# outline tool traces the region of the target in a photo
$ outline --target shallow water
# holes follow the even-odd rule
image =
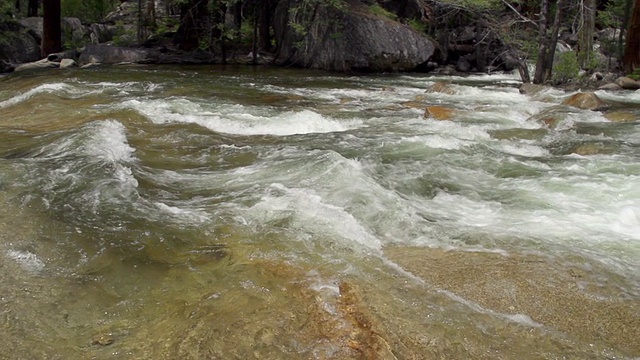
[[[299,70],[240,67],[165,67],[133,66],[17,74],[0,78],[0,254],[1,353],[12,359],[121,358],[125,359],[192,358],[442,359],[467,358],[631,358],[639,356],[640,303],[640,92],[597,92],[611,107],[603,113],[558,105],[569,95],[553,89],[530,97],[518,93],[516,75],[506,74],[440,78],[426,75],[345,76]],[[424,119],[424,106],[442,105],[454,110],[451,121]],[[424,93],[435,81],[449,81],[456,94]],[[606,111],[625,112],[626,122],[609,122]],[[548,113],[558,121],[552,129],[535,117]]]

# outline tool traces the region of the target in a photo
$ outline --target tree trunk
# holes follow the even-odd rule
[[[27,16],[30,17],[37,17],[38,15],[38,9],[39,1],[37,0],[30,0],[28,1]]]
[[[620,33],[618,39],[618,59],[623,59],[624,55],[624,40],[626,32],[627,27],[629,23],[629,19],[633,4],[633,0],[625,0],[625,6],[623,14],[622,23],[620,29]]]
[[[536,84],[544,83],[545,66],[545,62],[548,45],[547,28],[547,20],[549,13],[549,4],[548,0],[541,0],[540,18],[538,23],[539,31],[539,42],[535,73],[533,82]]]
[[[593,42],[595,27],[595,22],[596,0],[581,0],[582,2],[580,7],[581,15],[581,23],[578,34],[578,58],[579,64],[582,69],[593,70],[591,69],[587,69],[590,65],[593,55]]]
[[[555,16],[551,34],[549,38],[549,42],[548,51],[546,55],[545,62],[545,72],[544,81],[551,79],[554,59],[557,43],[562,17],[562,9],[566,0],[557,0],[556,7]]]
[[[259,37],[258,46],[261,51],[270,52],[271,50],[271,38],[270,34],[271,22],[271,0],[260,0],[259,5],[259,26],[258,33]]]
[[[258,4],[254,4],[253,29],[252,55],[252,64],[255,65],[257,64],[257,60],[258,40],[258,23],[256,5]]]
[[[635,69],[640,68],[640,0],[635,0],[629,23],[623,60],[624,68],[626,73],[632,73]]]
[[[540,38],[539,43],[538,58],[536,64],[536,68],[533,82],[537,84],[543,83],[551,78],[553,63],[561,21],[562,10],[565,0],[557,0],[553,24],[551,28],[551,33],[548,33],[549,29],[548,24],[548,18],[550,15],[549,4],[548,0],[543,0],[541,6],[541,17],[539,21],[539,33]]]
[[[146,25],[150,27],[155,28],[156,24],[155,0],[147,0],[146,19]]]
[[[42,51],[42,56],[45,57],[52,53],[56,53],[61,51],[61,9],[60,0],[44,0],[43,5],[43,28]]]
[[[180,25],[175,35],[174,40],[180,49],[186,51],[191,51],[197,49],[200,45],[200,39],[203,33],[203,26],[207,13],[207,6],[208,0],[191,0],[181,6]]]

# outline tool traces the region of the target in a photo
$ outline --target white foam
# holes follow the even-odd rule
[[[249,209],[249,212],[261,222],[267,222],[277,220],[288,219],[292,222],[289,226],[298,229],[299,233],[309,232],[316,235],[324,234],[334,238],[343,238],[355,244],[363,245],[370,250],[380,250],[382,243],[374,236],[356,219],[348,212],[344,208],[324,202],[321,196],[317,194],[314,190],[302,188],[288,188],[281,184],[273,183],[260,201]]]
[[[506,141],[500,141],[497,146],[499,150],[505,153],[515,155],[529,157],[540,157],[549,156],[549,151],[543,148],[536,145],[530,144],[525,143],[527,142],[514,143]]]
[[[35,272],[42,271],[45,267],[45,263],[37,257],[34,253],[27,251],[10,250],[6,252],[7,257],[15,261],[24,269],[28,271]]]
[[[197,222],[201,222],[200,223],[208,221],[210,219],[206,212],[200,210],[186,209],[174,206],[170,206],[164,203],[160,202],[153,203],[161,210],[181,220]]]
[[[609,91],[599,90],[595,92],[597,96],[606,101],[607,100],[620,102],[627,103],[640,103],[640,90],[632,91],[626,91],[622,92],[618,91]]]
[[[89,138],[84,144],[84,150],[86,154],[111,162],[127,162],[132,160],[135,149],[128,144],[125,127],[120,122],[113,120],[105,120],[93,124],[93,132]]]
[[[0,102],[0,108],[11,106],[24,101],[38,94],[43,93],[51,93],[71,89],[70,85],[63,83],[49,83],[40,85],[21,94],[15,96],[7,100]]]
[[[133,109],[141,113],[155,123],[192,123],[200,125],[216,132],[243,135],[273,135],[282,136],[299,134],[341,132],[360,127],[364,124],[361,119],[353,119],[339,120],[308,110],[279,113],[270,116],[251,114],[252,110],[263,114],[264,110],[241,108],[242,112],[237,112],[232,108],[223,109],[219,111],[207,111],[199,104],[183,99],[174,99],[166,102],[130,100],[121,105]]]
[[[625,235],[640,241],[640,206],[626,205],[620,209],[616,220],[612,223],[611,228],[614,231]]]
[[[429,135],[427,136],[418,136],[406,138],[402,138],[402,142],[403,141],[418,143],[423,144],[431,148],[437,149],[454,150],[462,148],[473,144],[467,141],[461,140],[456,138],[446,137],[438,135]]]

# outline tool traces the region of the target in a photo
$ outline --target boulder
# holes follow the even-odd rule
[[[54,68],[59,67],[60,63],[56,62],[53,62],[46,59],[43,59],[38,61],[27,63],[22,64],[16,67],[14,71],[18,72],[20,71],[24,71],[38,69],[50,68]]]
[[[614,82],[618,85],[623,89],[628,90],[635,90],[640,89],[640,82],[637,81],[628,77],[620,77]]]
[[[552,130],[560,128],[566,128],[568,123],[564,121],[571,115],[572,111],[564,106],[555,105],[545,109],[538,113],[533,115],[527,119],[527,122],[531,122],[533,121],[545,126],[545,129],[550,129]]]
[[[590,92],[586,93],[579,92],[571,96],[563,101],[562,104],[565,105],[587,110],[596,110],[601,109],[605,107],[605,103],[594,93]]]
[[[43,21],[42,17],[29,17],[25,18],[19,19],[19,23],[27,29],[38,43],[42,43],[41,42],[43,35]]]
[[[58,66],[62,69],[65,68],[73,67],[77,66],[75,61],[73,59],[65,58],[60,61],[60,65]]]
[[[425,92],[428,93],[440,93],[445,94],[452,95],[456,94],[456,92],[451,86],[451,84],[445,82],[439,81],[437,82],[436,82],[428,88]]]
[[[0,72],[5,72],[12,71],[17,64],[32,62],[40,59],[40,49],[38,43],[25,27],[16,22],[9,21],[5,22],[0,22],[0,37],[3,41],[0,41]]]
[[[62,41],[63,44],[71,45],[73,47],[80,47],[88,43],[90,39],[88,28],[82,24],[81,19],[70,17],[65,17],[61,19]],[[19,20],[20,24],[27,28],[38,43],[41,43],[43,34],[43,17],[27,17]]]
[[[454,110],[446,107],[434,105],[435,106],[430,106],[426,107],[424,115],[425,118],[439,120],[450,120],[454,114]]]
[[[119,47],[101,44],[97,45],[87,45],[81,54],[78,60],[79,65],[83,66],[87,64],[93,64],[97,63],[106,64],[135,63],[158,63],[159,55],[157,51],[149,49],[131,48]]]
[[[544,90],[548,89],[548,87],[544,85],[528,83],[524,83],[520,86],[519,90],[520,94],[530,95],[534,95],[539,93]]]
[[[598,90],[602,90],[613,91],[622,90],[623,88],[619,85],[615,83],[608,83],[598,87]]]
[[[113,40],[117,30],[115,25],[111,25],[103,24],[91,24],[90,28],[89,37],[91,44],[95,44],[104,43]]]
[[[69,50],[57,53],[50,54],[47,56],[47,60],[51,61],[60,62],[64,59],[77,59],[80,54],[79,50],[74,49],[73,50]]]
[[[456,63],[456,70],[460,72],[468,72],[471,70],[472,66],[469,60],[465,57],[460,57]]]
[[[274,18],[275,36],[279,45],[275,62],[280,65],[290,64],[303,67],[345,72],[409,71],[417,69],[422,66],[426,67],[435,50],[435,44],[428,38],[407,25],[372,13],[367,5],[356,0],[350,2],[342,7],[335,8],[320,1],[313,11],[304,11],[310,7],[305,5],[302,0],[282,0],[277,6]],[[301,9],[295,13],[289,9]]]
[[[77,18],[69,17],[64,17],[61,22],[62,36],[62,43],[70,45],[70,47],[82,47],[90,42],[89,29],[83,25],[81,21]]]

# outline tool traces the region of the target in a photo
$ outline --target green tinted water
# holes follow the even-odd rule
[[[14,75],[0,79],[0,315],[0,353],[10,359],[95,359],[362,358],[594,358],[639,356],[633,337],[638,316],[621,316],[612,305],[625,304],[632,310],[638,307],[640,165],[638,121],[611,124],[600,113],[563,109],[563,126],[553,131],[528,118],[560,102],[563,94],[551,91],[548,103],[518,95],[512,75],[453,79],[457,95],[422,94],[437,79],[423,76],[353,77],[284,69],[203,67],[114,67]],[[498,273],[490,256],[430,269],[428,256],[415,259],[413,255],[432,248],[525,256],[524,263],[539,263],[540,273],[530,280],[547,286],[576,287],[563,304],[576,307],[575,312],[553,309],[554,297],[539,298],[552,308],[554,319],[516,307],[506,310],[486,300],[477,282],[468,284],[469,294],[455,286],[474,261],[499,290],[527,291],[520,276]],[[568,330],[561,318],[580,320],[582,295],[612,306],[611,316],[584,319],[585,329]],[[413,99],[454,108],[458,114],[450,121],[423,120],[423,110],[401,105]],[[637,118],[639,101],[633,93],[622,99],[602,93]],[[603,144],[588,155],[571,154],[576,145]],[[587,275],[551,283],[577,268],[588,269]]]

